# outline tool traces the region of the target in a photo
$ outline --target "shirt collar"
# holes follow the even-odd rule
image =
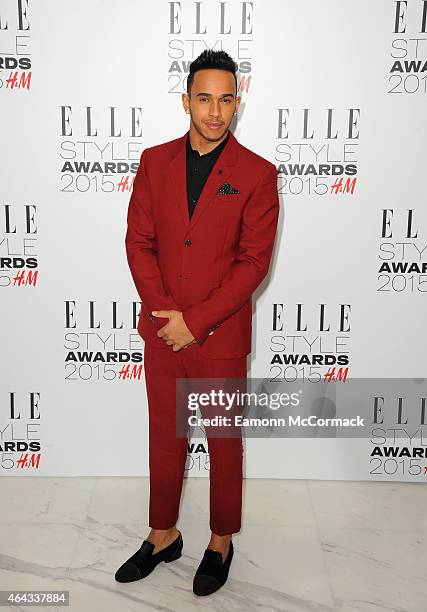
[[[197,150],[194,150],[191,145],[189,135],[189,131],[187,132],[186,143],[186,152],[189,153],[197,154],[197,157],[217,157],[221,152],[225,146],[229,139],[230,133],[229,129],[226,138],[212,150],[206,154],[200,155]]]

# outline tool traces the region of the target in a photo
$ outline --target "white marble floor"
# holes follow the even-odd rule
[[[183,557],[170,564],[161,563],[148,578],[134,583],[120,584],[114,580],[114,572],[140,545],[148,532],[147,513],[148,479],[144,478],[2,478],[0,505],[0,590],[69,590],[70,608],[76,612],[180,611],[307,612],[427,612],[427,487],[422,484],[369,482],[246,480],[244,484],[244,510],[242,531],[234,536],[235,552],[228,581],[222,589],[209,597],[199,598],[192,593],[192,578],[208,541],[208,479],[185,479],[179,526],[184,538]],[[35,608],[21,606],[9,610],[30,610]]]

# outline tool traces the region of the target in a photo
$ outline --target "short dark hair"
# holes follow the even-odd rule
[[[195,74],[198,70],[205,69],[220,69],[231,72],[234,76],[236,88],[236,94],[237,92],[237,81],[236,72],[238,68],[237,64],[234,61],[229,54],[222,50],[216,51],[209,49],[207,49],[200,54],[190,65],[189,74],[187,80],[187,92],[189,95]]]

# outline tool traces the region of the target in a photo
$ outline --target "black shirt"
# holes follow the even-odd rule
[[[186,148],[186,164],[187,186],[187,195],[189,215],[191,217],[202,190],[215,162],[229,139],[230,132],[229,129],[226,138],[210,152],[200,155],[198,151],[193,149],[190,142],[189,133],[187,131]]]

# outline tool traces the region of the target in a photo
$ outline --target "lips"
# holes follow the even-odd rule
[[[211,129],[219,129],[224,124],[218,123],[206,123],[207,127],[209,127]]]

